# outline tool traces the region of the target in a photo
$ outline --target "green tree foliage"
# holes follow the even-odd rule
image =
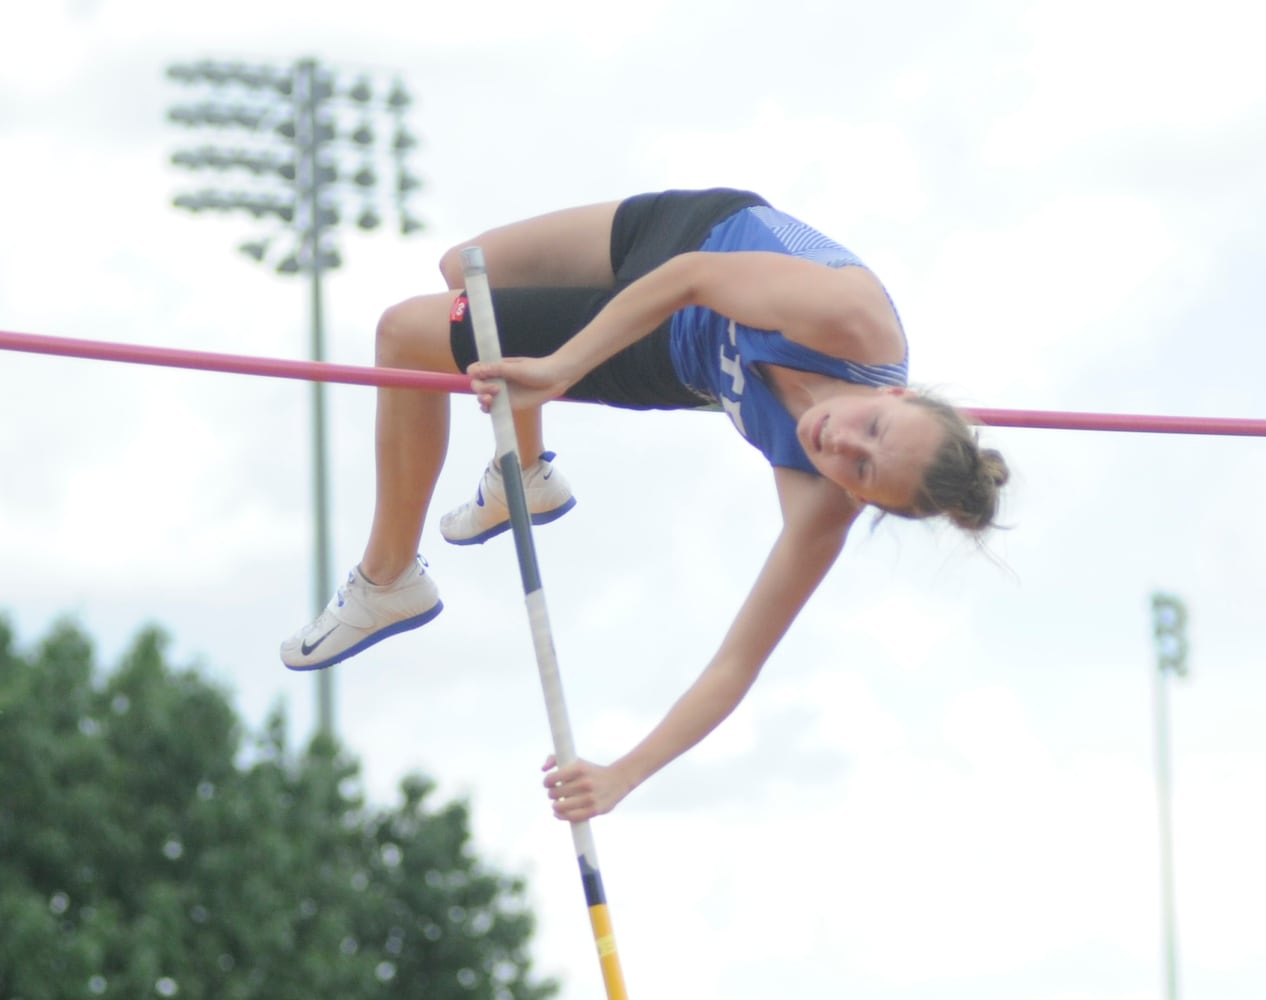
[[[287,754],[284,719],[275,714],[261,735],[248,739],[225,694],[191,671],[174,671],[165,661],[166,638],[156,629],[142,631],[116,671],[102,681],[95,676],[91,642],[74,624],[60,624],[30,656],[17,651],[10,626],[0,617],[0,996],[8,1000],[175,997],[185,1000],[351,1000],[398,997],[431,1000],[542,1000],[557,994],[557,983],[533,978],[527,947],[533,927],[522,880],[491,871],[470,854],[467,806],[430,804],[434,785],[419,775],[403,781],[401,803],[388,811],[369,807],[360,794],[359,765],[330,740],[317,739],[302,755]]]

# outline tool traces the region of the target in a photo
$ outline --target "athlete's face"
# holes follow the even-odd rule
[[[944,437],[944,431],[930,410],[909,403],[903,390],[886,390],[872,393],[844,393],[811,407],[799,419],[796,433],[810,460],[820,473],[863,502],[886,509],[911,510],[927,469]]]

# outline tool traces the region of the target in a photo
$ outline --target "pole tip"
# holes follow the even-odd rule
[[[464,275],[481,274],[486,272],[485,258],[481,247],[473,246],[464,249],[461,253],[462,266]]]

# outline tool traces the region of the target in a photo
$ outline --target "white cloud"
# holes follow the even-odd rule
[[[1027,18],[1032,45],[1023,62],[1034,85],[1033,99],[1015,119],[1029,122],[1016,146],[1033,159],[1068,145],[1084,143],[1121,130],[1174,127],[1203,133],[1230,126],[1247,113],[1260,111],[1266,98],[1266,71],[1256,53],[1253,18],[1241,4],[1225,0],[1201,6],[1199,13],[1177,2],[1144,3],[1139,0],[1113,0],[1103,3],[1080,0],[1071,4],[1046,2],[1033,5]]]
[[[650,173],[666,172],[677,186],[712,186],[722,182],[757,190],[789,211],[814,211],[813,224],[846,240],[845,234],[867,226],[910,222],[924,210],[926,202],[921,181],[921,170],[909,135],[892,121],[842,118],[838,115],[795,113],[780,102],[766,98],[753,108],[749,120],[739,127],[721,130],[698,127],[658,132],[646,145],[643,159]],[[661,164],[672,164],[668,172]]]
[[[917,350],[917,372],[969,383],[975,393],[1005,394],[1015,401],[1046,395],[1101,359],[1107,344],[1115,350],[1144,345],[1149,337],[1148,318],[1157,318],[1159,303],[1173,303],[1172,286],[1187,284],[1188,255],[1172,223],[1155,204],[1128,196],[1077,193],[1056,196],[1013,224],[984,230],[961,230],[946,239],[928,282],[926,312],[937,319],[938,333]],[[965,364],[959,344],[973,343],[973,351]]]

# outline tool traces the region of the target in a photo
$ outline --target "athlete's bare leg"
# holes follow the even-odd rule
[[[613,218],[619,202],[609,202],[558,211],[490,230],[445,252],[439,267],[450,290],[464,287],[460,254],[466,247],[479,246],[485,255],[490,285],[497,287],[551,286],[610,287],[615,281],[610,254]],[[521,464],[529,468],[544,450],[541,409],[536,408],[513,413]]]
[[[376,432],[376,501],[370,535],[361,563],[361,573],[381,585],[395,580],[413,561],[431,498],[446,455],[449,432],[449,394],[423,390],[379,388],[377,399]],[[456,373],[449,340],[449,315],[455,295],[450,292],[409,298],[385,311],[377,328],[376,362],[379,366]]]
[[[620,202],[608,202],[554,212],[490,230],[447,251],[441,260],[440,269],[450,289],[463,285],[460,254],[466,247],[479,246],[484,252],[490,284],[495,287],[552,286],[605,287],[613,285],[615,280],[610,257],[613,218]]]

